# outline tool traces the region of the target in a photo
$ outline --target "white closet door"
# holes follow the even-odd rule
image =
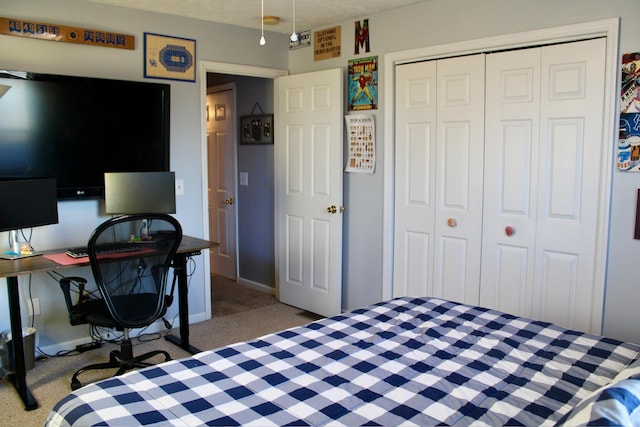
[[[488,55],[486,62],[486,108],[485,171],[482,272],[480,305],[531,318],[535,259],[539,155],[540,99],[540,47],[523,50],[504,52]]]
[[[487,121],[485,189],[481,304],[519,315],[528,316],[585,331],[599,333],[602,314],[603,283],[594,273],[596,248],[598,231],[604,150],[609,149],[601,142],[603,111],[605,39],[587,41],[488,55],[487,60]]]
[[[595,273],[597,245],[607,245],[597,239],[602,210],[599,201],[604,190],[601,186],[603,171],[609,167],[603,164],[605,150],[611,149],[608,142],[602,140],[606,40],[601,38],[582,42],[550,46],[542,50],[541,142],[540,153],[542,172],[537,179],[540,192],[537,209],[536,272],[534,279],[533,317],[561,324],[568,327],[600,334],[604,289],[604,283]]]
[[[394,256],[395,262],[393,286],[393,296],[416,296],[433,295],[433,259],[435,208],[436,110],[436,60],[403,65],[396,68],[396,122],[395,183],[395,223]]]
[[[403,65],[396,68],[396,159],[394,273],[393,295],[428,295],[474,304],[478,303],[480,268],[484,119],[484,55],[470,56]]]
[[[472,304],[479,304],[482,225],[483,176],[485,81],[484,68],[485,54],[439,60],[437,64],[437,128],[434,272],[434,295],[450,300]]]

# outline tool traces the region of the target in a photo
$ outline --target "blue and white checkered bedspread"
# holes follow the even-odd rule
[[[574,406],[610,382],[639,357],[640,346],[569,330],[550,324],[516,317],[495,311],[429,298],[399,298],[310,324],[137,371],[87,386],[67,396],[54,407],[47,421],[47,426],[88,425],[254,425],[258,426],[309,425],[433,425],[440,424],[465,426],[477,422],[490,425],[551,425],[567,417]]]

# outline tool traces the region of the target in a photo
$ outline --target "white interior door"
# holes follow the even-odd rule
[[[540,149],[540,69],[541,48],[532,48],[487,55],[487,67],[485,179],[485,209],[483,248],[481,305],[528,317],[532,317],[532,305],[535,256]]]
[[[428,61],[397,66],[396,71],[396,122],[395,183],[394,262],[393,297],[434,295],[433,282],[433,266],[435,206],[436,150],[436,85],[436,61]]]
[[[396,68],[396,186],[393,296],[408,295],[430,295],[473,304],[478,303],[481,241],[484,110],[484,55],[469,56],[403,65]]]
[[[479,296],[482,221],[484,126],[484,54],[445,59],[437,61],[437,124],[435,242],[434,261],[434,295],[454,301],[477,305]]]
[[[277,125],[275,150],[276,198],[276,241],[277,265],[276,278],[279,289],[279,299],[284,303],[327,317],[341,313],[342,289],[342,239],[343,107],[343,81],[341,68],[282,77],[277,80]]]
[[[594,40],[488,55],[487,60],[487,116],[485,213],[481,303],[511,313],[552,322],[571,328],[596,333],[600,333],[603,288],[594,271],[596,262],[601,173],[605,150],[601,141],[603,114],[605,39]]]
[[[574,329],[600,333],[604,287],[596,272],[603,196],[603,164],[608,148],[602,145],[606,41],[602,38],[593,40],[490,54],[486,56],[486,92],[482,82],[472,86],[471,69],[484,68],[484,58],[480,64],[464,64],[474,56],[434,61],[396,66],[396,215],[394,251],[394,295],[426,294],[490,307],[514,314],[552,322]],[[487,114],[482,126],[474,126],[480,119],[471,109]],[[435,75],[437,111],[432,112],[434,99],[432,82]],[[466,91],[470,86],[482,89],[478,92]],[[481,97],[481,103],[466,102]],[[437,143],[433,143],[433,122]],[[474,302],[474,282],[478,293]]]
[[[541,164],[546,172],[538,177],[539,188],[536,251],[536,275],[534,279],[533,313],[535,317],[571,328],[597,333],[601,331],[604,285],[595,274],[598,246],[607,244],[598,240],[598,226],[603,210],[599,203],[603,190],[601,185],[605,153],[612,148],[602,141],[603,114],[606,41],[602,38],[587,41],[549,46],[542,50],[541,136]]]
[[[233,89],[212,88],[207,95],[207,132],[208,172],[209,226],[211,240],[219,243],[218,247],[211,249],[210,254],[211,269],[212,273],[221,275],[234,280],[237,278],[237,237],[236,233],[237,213],[235,200],[236,190],[236,153],[235,149],[236,135],[235,103]]]

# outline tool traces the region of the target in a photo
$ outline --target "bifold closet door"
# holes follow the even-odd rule
[[[482,210],[483,144],[484,136],[484,55],[468,56],[396,66],[396,150],[394,272],[393,295],[429,295],[477,305],[479,295]]]
[[[436,157],[436,86],[436,60],[403,65],[396,67],[396,122],[395,178],[394,265],[393,296],[406,296],[433,295],[433,253],[434,241]]]
[[[485,174],[484,216],[483,227],[485,235],[483,245],[481,305],[531,318],[534,276],[540,147],[540,84],[541,48],[524,49],[487,55],[486,109]]]
[[[482,259],[481,304],[522,316],[529,316],[587,332],[600,333],[601,325],[604,285],[595,273],[597,245],[607,243],[598,241],[602,173],[606,169],[603,164],[605,150],[610,149],[602,140],[606,39],[584,41],[487,55],[487,111],[485,151],[485,192]]]

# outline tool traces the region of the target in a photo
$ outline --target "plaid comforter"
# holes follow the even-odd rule
[[[639,357],[640,346],[569,330],[552,324],[517,317],[496,311],[432,298],[407,298],[392,300],[246,342],[200,353],[188,358],[168,362],[89,385],[67,396],[54,407],[47,421],[46,426],[128,425],[313,425],[433,425],[440,424],[465,426],[474,423],[493,425],[552,425],[569,416],[572,408],[617,377]]]

